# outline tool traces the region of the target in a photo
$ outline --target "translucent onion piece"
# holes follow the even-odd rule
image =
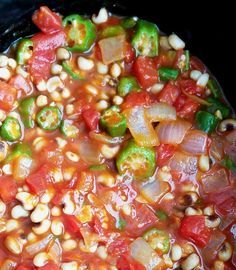
[[[42,250],[45,249],[50,242],[53,238],[53,236],[54,235],[50,234],[49,235],[39,241],[36,242],[30,245],[26,246],[25,250],[26,250],[27,253],[31,256],[32,256],[38,253]]]
[[[89,140],[84,140],[79,142],[78,148],[80,156],[84,161],[90,164],[100,164],[102,161],[102,156],[96,144]]]
[[[150,106],[151,107],[146,108],[146,112],[147,116],[151,122],[155,122],[172,120],[176,120],[176,111],[174,107],[169,105],[170,104],[162,103],[156,103]]]
[[[50,247],[48,252],[54,261],[55,263],[59,264],[61,260],[62,250],[62,249],[59,242],[58,241],[58,240],[54,241],[53,240],[53,244]]]
[[[118,144],[122,143],[125,139],[124,137],[112,137],[104,133],[97,133],[93,131],[92,130],[89,134],[90,138],[103,143],[112,144]]]

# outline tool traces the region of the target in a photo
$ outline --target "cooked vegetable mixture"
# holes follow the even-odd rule
[[[155,24],[135,17],[123,18],[112,15],[104,8],[90,18],[77,13],[64,17],[43,6],[33,14],[32,20],[39,30],[35,35],[15,41],[7,52],[0,54],[0,270],[125,270],[180,269],[231,270],[236,268],[236,122],[216,80],[201,61],[185,49],[185,43],[175,34],[164,36]]]

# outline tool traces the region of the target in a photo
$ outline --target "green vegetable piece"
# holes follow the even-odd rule
[[[187,50],[184,52],[185,58],[185,65],[183,71],[188,71],[190,67],[190,54],[189,50]]]
[[[88,19],[83,19],[80,15],[76,14],[68,16],[63,20],[63,25],[65,28],[67,35],[67,41],[69,45],[68,51],[69,50],[73,52],[85,52],[89,50],[94,43],[96,38],[96,28],[94,24]]]
[[[3,139],[7,141],[13,142],[18,140],[20,139],[22,134],[21,127],[21,126],[19,122],[16,118],[9,116],[8,116],[3,123],[0,130],[0,134]]]
[[[116,163],[119,173],[122,174],[128,172],[133,175],[136,180],[141,181],[142,181],[153,175],[154,172],[156,167],[156,158],[154,148],[142,147],[138,145],[132,140],[130,140],[124,147],[119,154],[117,158]]]
[[[153,57],[158,55],[158,29],[156,25],[147,21],[143,20],[138,20],[137,23],[135,34],[132,40],[132,44],[136,51],[136,54],[146,56]]]
[[[121,26],[125,29],[129,29],[135,27],[137,23],[137,17],[128,17],[130,18],[126,18],[122,19],[121,24]]]
[[[160,221],[165,221],[168,217],[166,213],[167,212],[165,212],[162,210],[157,210],[156,213],[156,215]]]
[[[124,135],[126,131],[127,125],[126,119],[123,115],[119,113],[115,107],[111,107],[110,109],[106,110],[105,111],[102,115],[100,119],[100,124],[103,129],[107,131],[110,136],[115,137],[119,137]]]
[[[158,73],[161,81],[163,81],[176,80],[179,74],[179,71],[177,69],[173,69],[165,67],[162,67],[158,69]]]
[[[90,171],[103,171],[107,170],[107,166],[104,164],[100,165],[91,165],[89,168]]]
[[[123,230],[124,229],[126,225],[126,221],[124,219],[120,218],[119,218],[116,223],[116,228],[120,229],[118,230]]]
[[[138,83],[135,77],[131,76],[127,76],[129,77],[122,77],[119,82],[118,87],[118,94],[123,97],[130,93],[131,92],[135,91],[135,92],[140,90],[139,84]]]
[[[229,115],[231,111],[229,107],[223,103],[218,100],[218,99],[211,97],[210,97],[205,100],[211,104],[208,108],[207,106],[207,111],[213,114],[218,110],[221,112],[223,119],[227,118]]]
[[[121,35],[125,35],[126,33],[123,27],[119,25],[115,25],[113,26],[109,26],[102,30],[101,35],[102,40],[103,38],[107,38],[116,36]]]
[[[209,79],[209,80],[207,84],[208,89],[209,88],[211,92],[215,99],[216,98],[220,98],[222,96],[222,92],[219,84],[214,78],[213,78]]]
[[[20,102],[19,109],[20,114],[25,127],[28,128],[33,128],[35,123],[34,119],[35,117],[36,109],[35,98],[33,97],[28,97],[30,98],[26,98]]]
[[[198,111],[195,118],[196,120],[197,127],[207,133],[210,133],[214,131],[218,123],[219,119],[214,115],[208,112],[204,111]]]
[[[36,116],[36,120],[38,124],[42,129],[50,131],[56,130],[60,125],[62,118],[62,114],[58,107],[47,106],[49,107],[45,107],[40,111],[38,112]]]
[[[236,173],[236,166],[234,162],[227,156],[221,161],[221,165],[235,173]]]
[[[19,157],[19,156],[26,155],[28,157],[32,157],[32,152],[28,144],[21,142],[17,144],[16,144],[12,151],[7,157],[5,161],[6,161],[6,163],[10,162],[15,159]]]
[[[60,127],[61,132],[67,137],[70,138],[76,138],[79,133],[79,129],[74,125],[73,126],[73,121],[71,120],[63,120]]]
[[[62,64],[63,69],[74,79],[77,80],[82,80],[84,79],[79,70],[75,70],[68,61],[63,61]]]
[[[32,55],[33,43],[33,41],[29,39],[23,38],[25,39],[21,39],[17,48],[16,59],[18,64],[21,65],[25,65]]]
[[[155,228],[152,228],[143,235],[143,237],[154,250],[160,254],[167,254],[170,248],[170,238],[167,232],[163,231],[164,230],[159,230]]]

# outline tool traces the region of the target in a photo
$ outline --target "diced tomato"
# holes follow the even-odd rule
[[[81,223],[79,221],[75,216],[71,215],[64,215],[64,220],[65,228],[69,233],[78,235],[79,234],[80,234]]]
[[[11,110],[15,101],[17,96],[17,92],[15,88],[5,82],[4,82],[0,80],[0,109],[7,111]]]
[[[180,90],[178,86],[177,86],[172,82],[168,82],[158,96],[158,100],[161,102],[164,102],[172,106],[177,99],[180,94]]]
[[[202,248],[207,245],[208,242],[210,238],[211,233],[209,229],[209,228],[206,227],[205,222],[205,216],[201,215],[198,215],[194,216],[186,216],[182,219],[180,227],[180,235],[188,240],[192,241],[194,243],[199,247]]]
[[[43,32],[47,34],[49,34],[62,30],[62,21],[60,16],[54,12],[50,10],[47,6],[41,6],[40,9],[35,12],[32,18],[33,21],[36,26]]]
[[[232,197],[231,197],[220,203],[217,205],[216,206],[216,211],[222,216],[224,216],[236,218],[236,198]]]
[[[130,63],[134,61],[135,57],[135,51],[132,46],[129,42],[126,42],[125,51],[125,57],[124,59],[126,63]]]
[[[100,117],[100,113],[97,111],[93,109],[90,109],[86,110],[82,112],[82,116],[88,128],[93,131],[98,129],[98,126]]]
[[[153,226],[157,222],[157,218],[153,211],[146,205],[144,204],[136,203],[135,206],[135,216],[125,216],[124,214],[123,219],[124,219],[126,223],[125,230],[130,235],[135,237],[140,235],[144,232],[149,228]]]
[[[165,165],[173,155],[175,151],[175,146],[167,144],[160,144],[160,145],[156,147],[157,155],[157,165],[161,167]]]
[[[152,103],[152,99],[149,93],[145,91],[141,91],[143,92],[132,92],[126,96],[125,101],[122,105],[122,109],[125,109],[132,108],[132,107],[145,105],[147,106],[151,104]]]
[[[190,59],[190,65],[192,70],[198,70],[202,72],[202,73],[206,71],[206,67],[205,66],[200,59],[194,56],[191,56]]]
[[[141,87],[145,89],[150,87],[156,83],[158,79],[158,75],[156,66],[153,59],[148,57],[139,56],[134,62],[133,66],[133,70],[134,74],[137,78]]]
[[[30,95],[32,93],[33,89],[32,85],[29,82],[29,81],[22,76],[20,75],[16,75],[12,77],[9,83],[11,86],[18,90],[17,97],[19,98],[25,95]],[[21,93],[22,92],[24,93]]]
[[[97,43],[94,48],[95,52],[95,56],[97,60],[102,61],[102,55],[100,47]]]
[[[16,269],[17,270],[32,270],[36,268],[28,266],[23,265],[19,265]]]
[[[34,35],[32,39],[34,43],[33,51],[33,55],[29,61],[30,68],[30,72],[35,82],[38,82],[42,80],[46,80],[49,78],[50,74],[50,70],[51,64],[55,59],[55,54],[56,56],[55,50],[59,47],[64,45],[65,43],[65,33],[62,31],[61,31],[51,34],[47,34],[41,33]]]
[[[0,196],[2,200],[6,203],[9,203],[13,201],[14,200],[17,193],[17,185],[14,179],[9,176],[1,176],[0,179]]]
[[[120,255],[125,253],[128,252],[129,248],[129,246],[130,242],[131,242],[129,238],[126,238],[121,236],[115,239],[114,240],[114,241],[109,244],[108,249],[108,253],[112,256],[120,256]]]
[[[117,263],[116,267],[117,265],[118,270],[145,270],[145,267],[140,264],[129,257],[124,255],[123,255],[118,259]]]
[[[60,269],[58,265],[56,263],[52,262],[49,262],[44,266],[36,268],[39,270],[59,270]]]
[[[191,79],[187,79],[179,81],[179,83],[181,90],[186,92],[192,95],[196,95],[201,96],[204,91],[204,88],[200,87],[197,86],[195,81]]]
[[[46,191],[51,181],[50,172],[52,168],[49,165],[45,164],[35,172],[28,176],[25,181],[26,183],[29,187],[31,191],[39,195],[40,194]]]
[[[195,113],[196,113],[200,106],[200,104],[184,95],[180,95],[177,99],[175,103],[174,104],[175,109],[176,107],[177,115],[182,118],[186,118],[190,119],[194,117]]]

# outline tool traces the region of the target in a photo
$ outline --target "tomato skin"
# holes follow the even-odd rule
[[[65,229],[70,233],[78,235],[79,234],[80,236],[80,232],[81,224],[77,218],[75,216],[71,215],[64,215],[64,219]]]
[[[202,73],[206,71],[206,67],[205,66],[200,59],[195,56],[191,56],[190,59],[190,65],[192,70],[198,70],[202,72]]]
[[[125,49],[125,57],[124,59],[126,63],[132,63],[134,61],[135,57],[135,51],[132,46],[129,42],[126,42]]]
[[[117,238],[110,244],[109,243],[108,249],[108,253],[112,256],[121,256],[119,255],[124,254],[129,251],[129,246],[130,242],[131,242],[129,238],[126,238],[121,236]]]
[[[158,78],[157,68],[156,67],[153,59],[148,57],[139,56],[134,62],[133,67],[133,71],[135,76],[136,76],[139,83],[142,88],[145,89],[149,88],[157,82]]]
[[[138,263],[133,260],[127,256],[123,255],[118,259],[117,263],[116,267],[117,265],[118,270],[145,270],[145,267]]]
[[[145,91],[141,91],[143,92],[132,92],[126,96],[125,101],[122,105],[122,109],[125,109],[123,110],[137,106],[141,106],[145,105],[147,106],[151,104],[152,103],[152,99],[149,93]]]
[[[98,129],[99,120],[100,118],[100,114],[99,112],[94,110],[95,109],[88,109],[82,112],[82,116],[86,124],[86,125],[89,129],[89,130],[93,131]]]
[[[226,216],[236,218],[236,199],[233,197],[231,197],[227,199],[221,203],[217,205],[216,206],[216,211],[222,216]]]
[[[19,75],[15,75],[14,78],[13,76],[9,82],[9,84],[13,87],[18,90],[18,91],[17,95],[19,99],[21,97],[25,95],[27,95],[26,96],[31,94],[33,90],[33,88],[29,82],[29,81],[24,78],[23,76]]]
[[[177,114],[179,117],[184,118],[190,119],[194,117],[195,113],[196,113],[200,106],[200,104],[184,95],[180,95],[177,99],[175,103],[174,104],[175,109],[176,107]]]
[[[36,267],[32,267],[23,265],[19,265],[16,269],[17,270],[34,270],[35,268]]]
[[[204,90],[205,89],[201,87],[197,87],[196,82],[191,79],[187,79],[179,81],[179,83],[181,90],[186,92],[192,95],[202,96],[201,95],[203,94]]]
[[[193,216],[186,216],[182,219],[179,232],[181,236],[195,243],[198,247],[203,248],[208,243],[211,234],[209,228],[206,227],[205,222],[205,216],[197,215]]]
[[[4,82],[0,80],[0,109],[5,110],[3,111],[8,111],[12,109],[17,96],[17,92],[15,88],[5,82]]]
[[[43,32],[47,34],[49,34],[62,30],[62,21],[59,15],[58,15],[54,12],[52,12],[47,6],[43,6],[33,14],[32,20],[37,27]]]
[[[174,85],[174,83],[170,81],[170,82],[167,83],[158,96],[158,100],[161,102],[164,102],[170,105],[173,105],[175,101],[176,101],[180,94],[180,90],[178,86]]]
[[[17,185],[14,179],[9,176],[1,176],[0,179],[0,196],[3,201],[3,202],[8,203],[13,202],[17,193]]]
[[[161,167],[165,165],[173,155],[175,151],[175,146],[166,144],[160,144],[160,145],[156,147],[157,157],[157,165]]]
[[[58,265],[56,263],[52,262],[48,262],[45,266],[36,268],[39,270],[59,270],[60,269]]]

